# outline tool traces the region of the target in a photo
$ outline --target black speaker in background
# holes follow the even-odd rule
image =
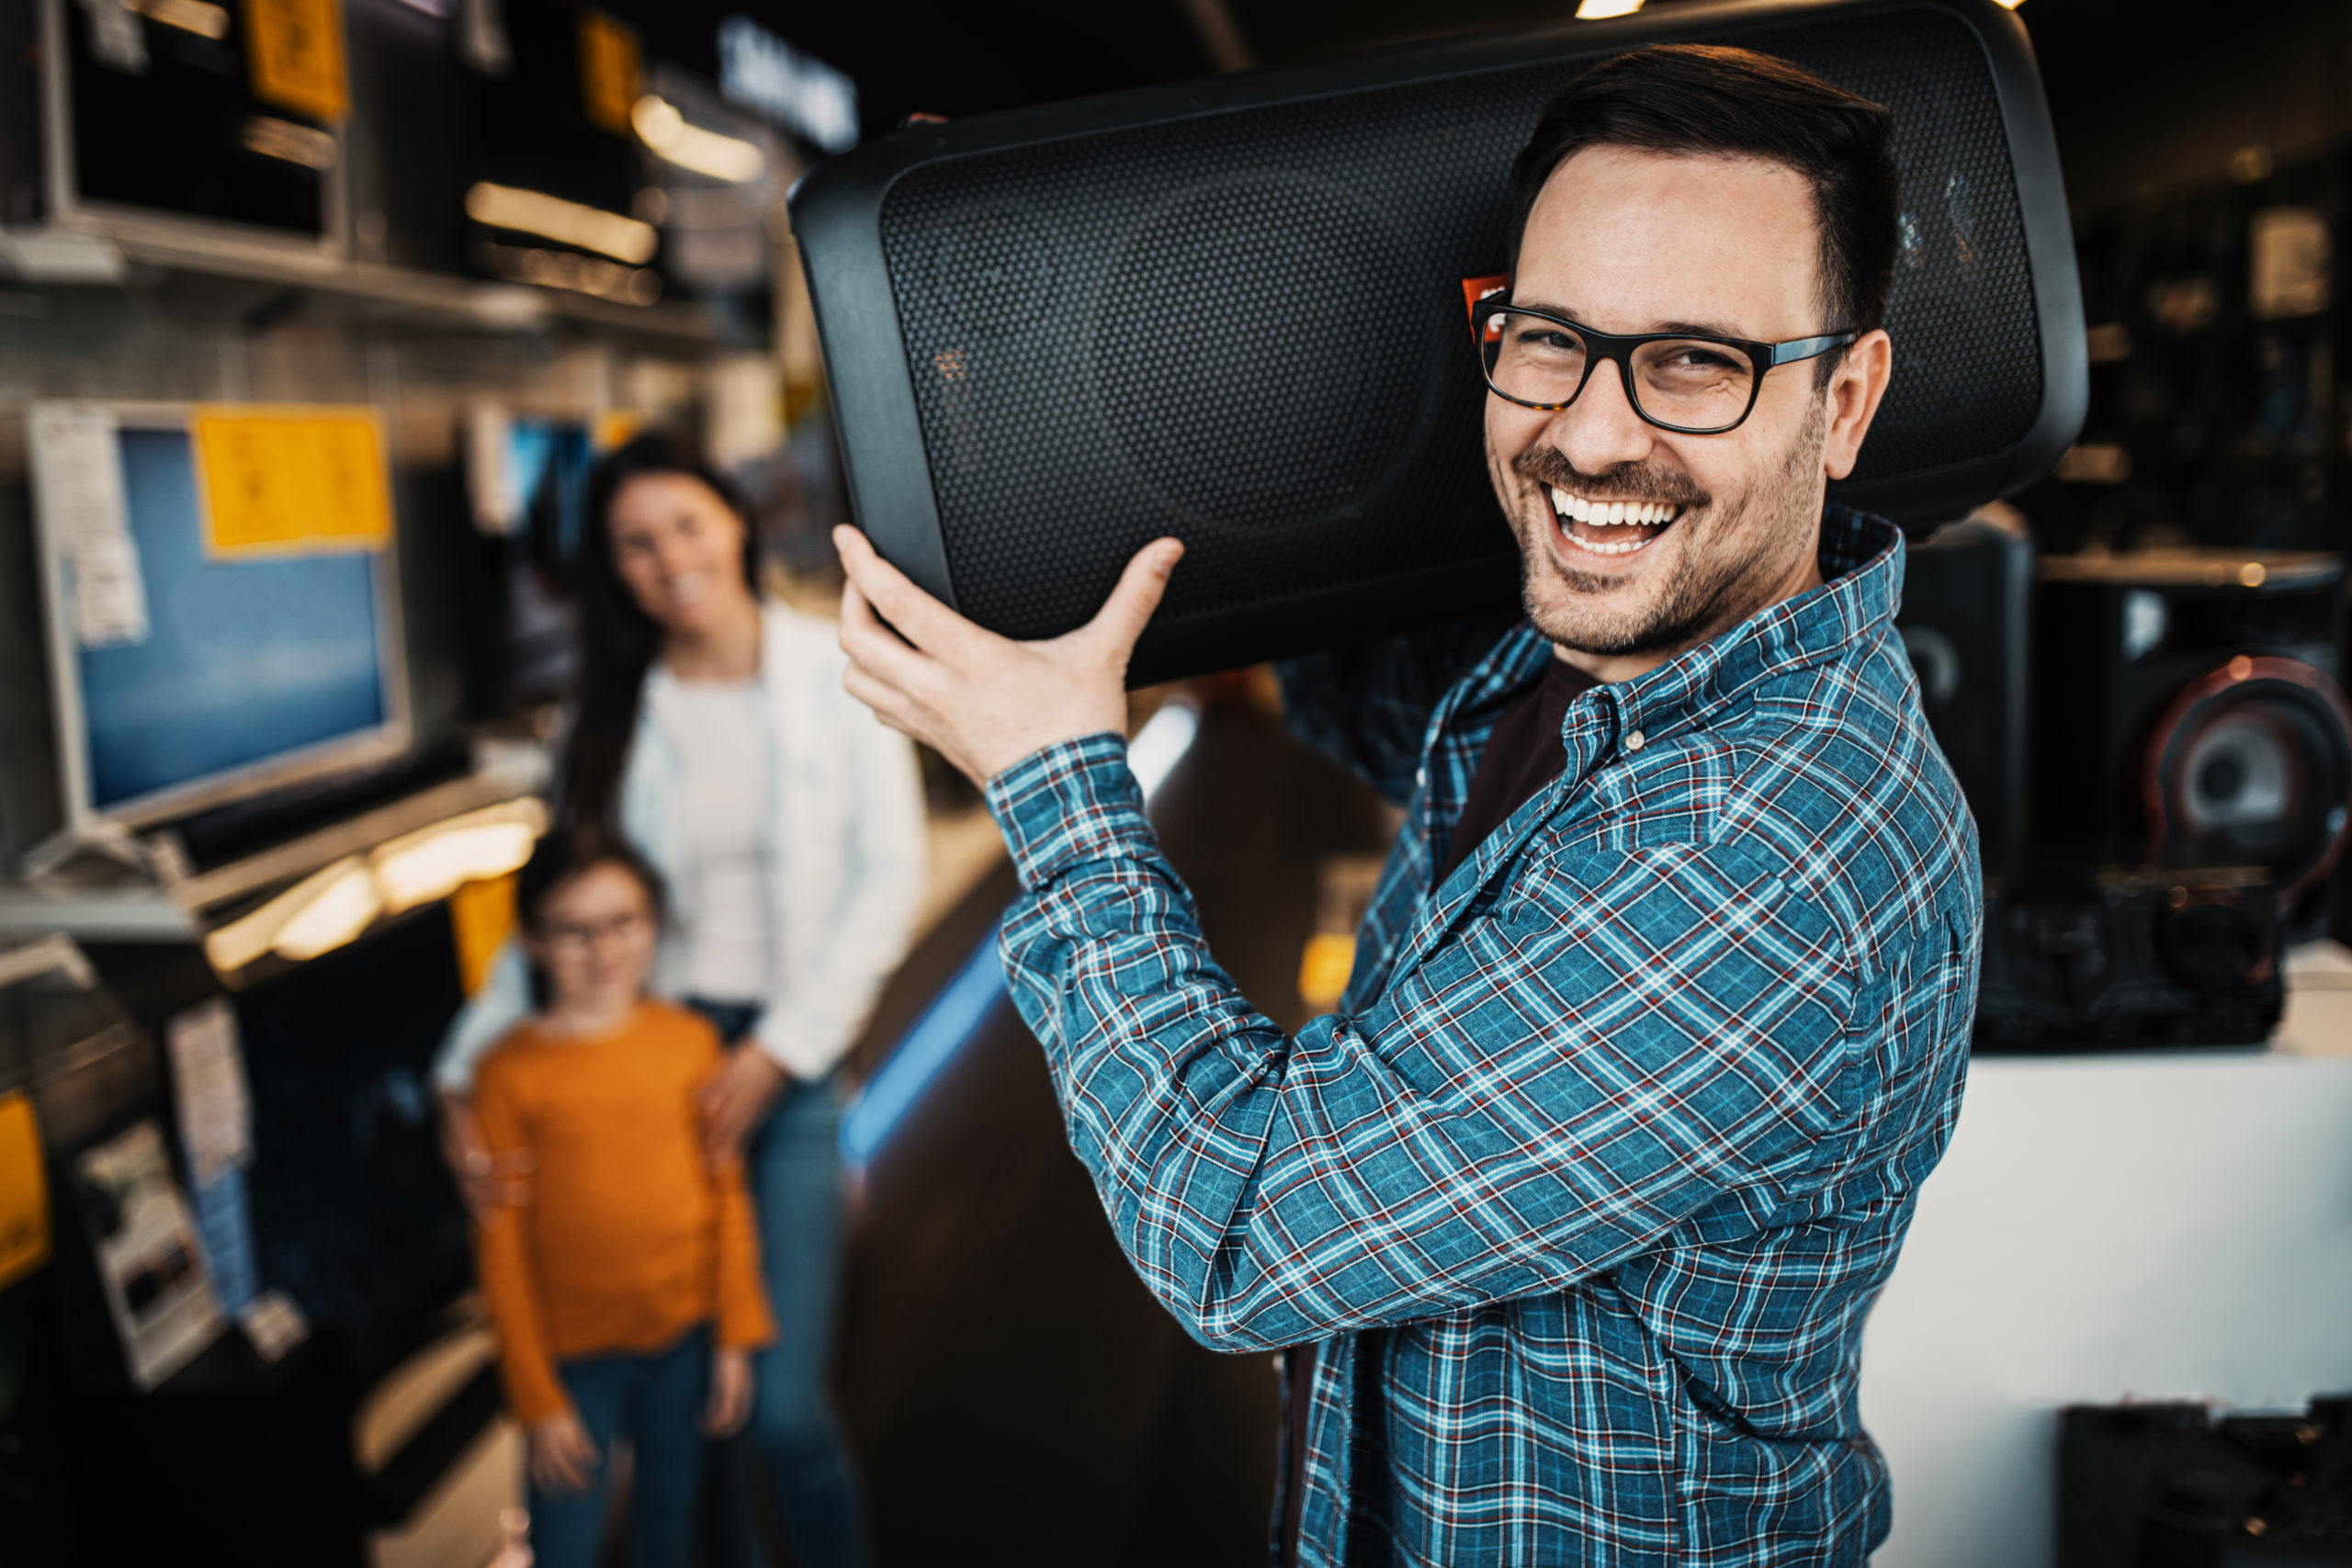
[[[2305,1414],[2215,1416],[2203,1404],[2166,1404],[2069,1407],[2061,1413],[2058,1568],[2352,1568],[2352,1395],[2313,1399]]]
[[[2281,1016],[2284,999],[2279,928],[2265,892],[2222,881],[2169,878],[2125,873],[2099,876],[2071,868],[2024,881],[1989,878],[1973,1038],[1977,1049],[2030,1051],[2168,1045],[2207,1047],[2259,1045],[2267,1041]]]
[[[897,131],[820,166],[794,193],[793,217],[812,290],[855,516],[884,555],[963,613],[1008,636],[1052,636],[1091,617],[1136,548],[1170,533],[1191,549],[1130,669],[1136,682],[1227,667],[1515,603],[1518,554],[1490,492],[1479,448],[1483,392],[1464,321],[1464,284],[1505,268],[1510,165],[1550,95],[1584,69],[1634,46],[1668,40],[1730,43],[1781,56],[1890,107],[1904,183],[1904,237],[1887,319],[1901,368],[1841,500],[1915,523],[1948,519],[2040,477],[2078,429],[2086,396],[2086,354],[2068,217],[2042,96],[2022,27],[1993,0],[1716,0],[1621,19],[1427,45]]]
[[[2344,579],[2339,557],[2186,550],[2043,559],[2038,635],[2039,782],[2033,807],[2046,860],[2086,866],[2138,866],[2177,877],[2229,878],[2262,889],[2289,941],[2324,927],[2326,883],[2352,832],[2352,711],[2337,683],[2344,632]]]
[[[2030,826],[2029,814],[2030,669],[2035,552],[2020,521],[2012,513],[1965,518],[1911,546],[1906,555],[1902,604],[1894,621],[1919,681],[1922,705],[1940,748],[1952,766],[1978,827],[1981,853],[1989,874],[2004,874],[2025,854]]]

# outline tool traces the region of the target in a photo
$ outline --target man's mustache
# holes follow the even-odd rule
[[[1691,508],[1705,505],[1710,497],[1685,474],[1650,462],[1619,464],[1589,475],[1579,469],[1555,448],[1541,444],[1528,447],[1512,462],[1513,470],[1523,479],[1569,491],[1587,500],[1651,502]]]

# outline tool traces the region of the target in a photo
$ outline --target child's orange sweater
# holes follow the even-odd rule
[[[501,1343],[503,1371],[516,1418],[530,1426],[571,1408],[554,1363],[597,1353],[660,1350],[696,1324],[713,1320],[718,1347],[751,1348],[769,1343],[775,1331],[759,1269],[757,1235],[739,1163],[715,1174],[706,1165],[692,1101],[694,1089],[720,1061],[721,1043],[707,1021],[678,1008],[646,1002],[622,1030],[596,1038],[556,1034],[526,1022],[486,1055],[477,1072],[474,1107],[483,1141],[502,1172],[513,1167],[512,1193],[476,1227],[478,1269]]]

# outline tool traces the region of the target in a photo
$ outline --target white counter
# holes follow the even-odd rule
[[[2295,995],[2278,1045],[2267,1053],[2167,1053],[1974,1060],[1959,1127],[1945,1161],[1923,1189],[1912,1234],[1865,1337],[1862,1413],[1893,1470],[1894,1529],[1875,1568],[2051,1568],[2054,1563],[2056,1411],[2063,1404],[2207,1397],[2233,1405],[2300,1408],[2312,1393],[2352,1390],[2352,990],[2313,988]],[[2314,986],[2352,986],[2352,967],[2339,950],[2296,964]]]

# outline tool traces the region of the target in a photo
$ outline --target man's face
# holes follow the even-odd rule
[[[1613,663],[1605,679],[1639,672],[1814,583],[1825,479],[1849,472],[1886,379],[1886,338],[1875,332],[1855,345],[1825,390],[1807,361],[1766,375],[1753,411],[1736,429],[1712,435],[1680,435],[1646,423],[1634,412],[1615,365],[1600,363],[1573,404],[1554,413],[1527,409],[1490,393],[1485,406],[1490,478],[1523,547],[1527,614],[1560,648]],[[1578,152],[1553,173],[1529,217],[1513,286],[1512,301],[1615,334],[1686,331],[1769,343],[1815,335],[1848,325],[1825,320],[1818,292],[1818,243],[1810,186],[1793,169],[1756,159],[1658,154],[1605,145]],[[1622,502],[1624,513],[1664,522],[1601,522]]]

